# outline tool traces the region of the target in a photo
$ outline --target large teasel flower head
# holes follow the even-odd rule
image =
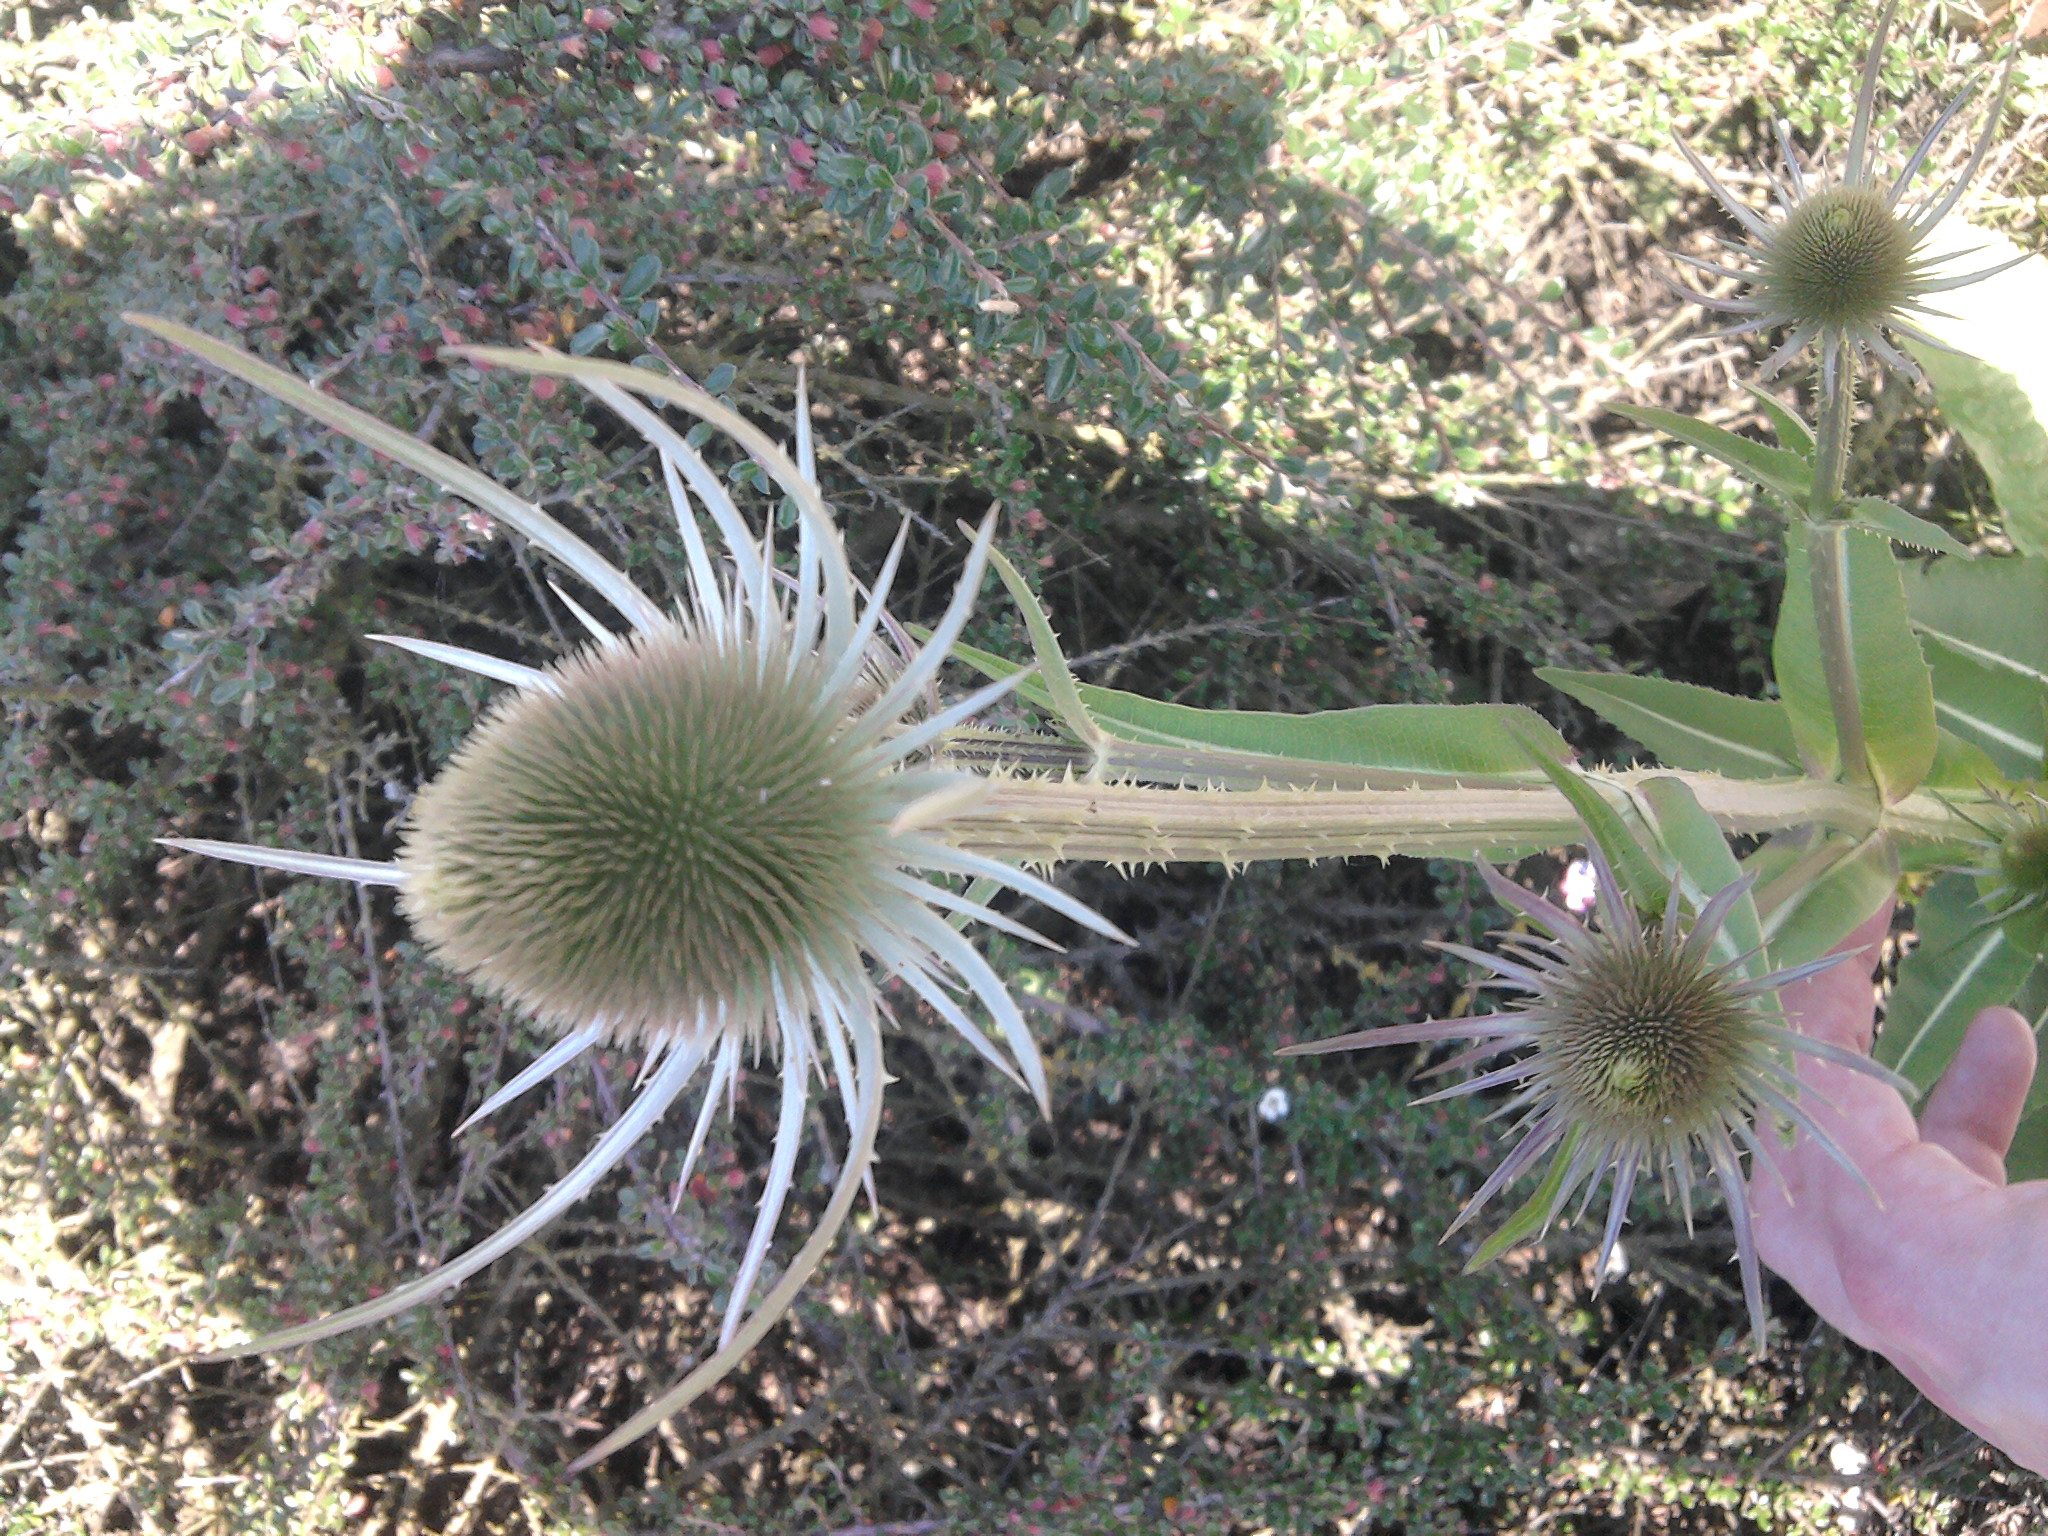
[[[801,381],[794,457],[715,397],[652,372],[552,354],[452,348],[447,358],[572,379],[644,437],[657,458],[686,555],[683,603],[669,612],[542,510],[462,464],[234,348],[167,322],[131,315],[136,323],[439,482],[523,535],[589,586],[625,623],[617,631],[557,592],[591,634],[585,647],[542,669],[437,643],[388,635],[373,638],[510,685],[447,766],[416,798],[397,858],[387,863],[205,840],[165,839],[171,846],[269,868],[394,887],[404,914],[440,960],[559,1034],[559,1041],[483,1103],[465,1129],[603,1042],[630,1045],[645,1058],[640,1093],[576,1168],[517,1219],[427,1275],[356,1307],[225,1352],[228,1356],[286,1348],[377,1322],[450,1290],[588,1194],[696,1079],[707,1078],[677,1187],[683,1185],[743,1061],[766,1055],[781,1065],[781,1108],[761,1202],[725,1311],[719,1349],[690,1375],[580,1458],[579,1468],[636,1439],[717,1383],[783,1314],[829,1250],[871,1168],[883,1086],[880,983],[891,976],[1046,1108],[1046,1075],[1029,1031],[1000,977],[955,925],[971,921],[1047,942],[986,902],[1005,887],[1112,938],[1118,930],[1042,878],[946,841],[946,821],[982,798],[987,783],[934,757],[942,737],[1014,688],[1015,676],[942,707],[934,684],[966,621],[992,550],[994,513],[981,525],[947,609],[920,647],[884,608],[908,532],[900,532],[871,591],[860,590],[819,490]],[[752,1296],[793,1180],[813,1073],[837,1079],[852,1144],[820,1221],[758,1306]],[[778,560],[773,508],[757,538],[720,477],[656,407],[674,405],[734,438],[796,509],[795,551]]]
[[[674,625],[587,647],[547,671],[548,684],[505,693],[439,776],[414,800],[398,864],[407,876],[399,897],[412,926],[444,962],[539,1020],[569,1030],[602,1018],[612,1040],[658,1043],[682,1022],[760,1036],[779,1012],[778,988],[808,1005],[819,990],[843,991],[862,974],[862,931],[877,903],[876,872],[894,867],[888,828],[913,780],[865,762],[872,754],[847,732],[849,700],[830,689],[819,656],[790,657],[785,634],[728,635]]]
[[[1896,0],[1883,11],[1862,74],[1849,141],[1839,177],[1802,169],[1785,121],[1776,124],[1782,172],[1772,177],[1776,207],[1759,212],[1731,191],[1682,137],[1676,141],[1685,158],[1748,237],[1743,242],[1722,242],[1739,267],[1674,252],[1678,259],[1707,274],[1743,284],[1747,291],[1723,298],[1683,289],[1686,297],[1709,309],[1743,318],[1718,336],[1784,329],[1788,332],[1761,370],[1772,376],[1812,345],[1819,348],[1824,392],[1833,394],[1845,363],[1867,352],[1912,378],[1920,378],[1918,366],[1886,336],[1888,332],[1940,351],[1954,350],[1915,324],[1916,318],[1940,314],[1923,300],[2003,272],[2012,262],[1960,273],[1944,270],[1954,253],[1935,254],[1928,243],[1935,227],[1954,209],[1988,153],[2006,100],[2012,63],[2004,71],[1974,150],[1960,171],[1910,203],[1908,189],[1972,94],[1967,88],[1942,111],[1898,173],[1887,181],[1879,172],[1871,140],[1881,67]]]
[[[1594,1276],[1604,1277],[1639,1179],[1654,1174],[1678,1200],[1690,1231],[1695,1178],[1701,1163],[1719,1185],[1730,1212],[1753,1339],[1761,1349],[1767,1322],[1741,1158],[1784,1123],[1800,1128],[1854,1173],[1853,1165],[1801,1104],[1791,1056],[1801,1052],[1897,1081],[1867,1059],[1784,1027],[1774,1001],[1777,988],[1852,958],[1840,954],[1766,974],[1752,974],[1754,956],[1733,953],[1726,920],[1749,895],[1750,877],[1741,877],[1688,912],[1683,880],[1674,880],[1657,915],[1645,915],[1623,891],[1597,842],[1587,847],[1598,881],[1594,921],[1583,921],[1481,861],[1479,872],[1498,901],[1537,930],[1502,933],[1497,954],[1450,942],[1434,946],[1493,973],[1483,984],[1525,994],[1512,1008],[1475,1017],[1382,1027],[1286,1049],[1289,1055],[1459,1040],[1475,1043],[1432,1071],[1457,1070],[1503,1056],[1509,1060],[1419,1102],[1502,1089],[1511,1090],[1495,1117],[1513,1117],[1520,1139],[1459,1212],[1445,1236],[1464,1228],[1503,1189],[1549,1154],[1548,1170],[1532,1198],[1475,1253],[1472,1268],[1488,1262],[1514,1243],[1547,1231],[1577,1194],[1581,1215],[1606,1174],[1612,1187]]]

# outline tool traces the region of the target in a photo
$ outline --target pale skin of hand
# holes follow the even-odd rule
[[[1869,1180],[1867,1189],[1803,1135],[1788,1149],[1773,1148],[1772,1165],[1754,1172],[1751,1189],[1760,1256],[1840,1332],[1891,1360],[1934,1404],[2031,1471],[2048,1474],[2048,1179],[2007,1185],[2004,1162],[2035,1067],[2035,1041],[2023,1017],[2007,1007],[1978,1014],[1948,1070],[1915,1115],[1896,1091],[1858,1072],[1801,1056],[1802,1102]],[[1874,1033],[1871,971],[1892,915],[1889,902],[1840,946],[1867,954],[1781,991],[1789,1022],[1809,1035],[1855,1050],[1868,1050]]]

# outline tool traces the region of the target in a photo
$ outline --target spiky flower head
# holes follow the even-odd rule
[[[709,1078],[677,1185],[681,1189],[744,1055],[769,1054],[781,1063],[781,1109],[760,1208],[731,1290],[717,1353],[574,1463],[583,1466],[636,1439],[717,1383],[783,1314],[828,1251],[870,1169],[883,1089],[880,981],[892,976],[1046,1108],[1045,1070],[1013,998],[948,916],[1045,941],[984,903],[1004,886],[1113,938],[1118,930],[1043,879],[946,841],[945,822],[980,799],[988,786],[933,756],[943,736],[1014,688],[1017,675],[940,708],[934,682],[967,619],[991,551],[994,512],[981,525],[948,608],[920,648],[886,616],[885,603],[908,533],[900,532],[871,593],[860,593],[817,485],[801,380],[794,461],[743,417],[701,391],[642,370],[545,353],[452,348],[444,357],[574,379],[655,449],[686,553],[686,601],[669,613],[546,513],[463,465],[234,348],[167,322],[131,315],[136,323],[439,482],[524,535],[603,597],[628,627],[616,632],[559,594],[592,635],[589,645],[544,670],[421,639],[371,637],[512,685],[414,805],[397,860],[380,862],[214,841],[165,839],[173,846],[265,867],[396,887],[410,922],[445,963],[561,1034],[561,1040],[484,1102],[471,1125],[605,1040],[644,1050],[643,1090],[580,1164],[521,1216],[455,1259],[373,1301],[225,1352],[236,1355],[295,1346],[379,1321],[442,1293],[525,1240],[592,1189],[703,1071]],[[793,1178],[814,1070],[837,1077],[853,1142],[821,1220],[759,1306],[748,1307]],[[756,539],[721,478],[655,407],[672,405],[723,430],[752,456],[798,512],[794,559],[778,562],[772,514]],[[715,562],[692,491],[724,546]],[[973,1018],[970,1006],[1000,1028],[1000,1048]]]
[[[1611,1194],[1594,1276],[1604,1277],[1639,1177],[1654,1173],[1678,1199],[1690,1231],[1694,1178],[1700,1160],[1720,1186],[1730,1212],[1753,1337],[1761,1349],[1767,1321],[1740,1154],[1762,1154],[1761,1137],[1783,1121],[1800,1128],[1854,1173],[1842,1151],[1801,1106],[1790,1055],[1801,1052],[1897,1081],[1867,1058],[1783,1027],[1774,1004],[1776,989],[1852,957],[1838,954],[1769,974],[1748,975],[1750,956],[1729,954],[1726,919],[1748,893],[1750,877],[1739,879],[1705,901],[1688,921],[1680,884],[1674,883],[1659,917],[1647,920],[1623,893],[1597,844],[1588,849],[1598,880],[1595,923],[1586,923],[1482,862],[1479,871],[1498,901],[1542,931],[1501,933],[1499,954],[1449,942],[1434,946],[1493,972],[1486,984],[1527,994],[1511,1009],[1476,1017],[1376,1028],[1285,1049],[1291,1055],[1464,1039],[1477,1043],[1435,1071],[1450,1070],[1509,1055],[1513,1059],[1418,1102],[1505,1088],[1514,1089],[1496,1116],[1515,1116],[1520,1140],[1463,1207],[1444,1236],[1464,1227],[1507,1185],[1549,1152],[1552,1161],[1535,1195],[1476,1254],[1473,1265],[1485,1263],[1516,1241],[1545,1232],[1583,1187],[1578,1214],[1590,1203],[1603,1175],[1611,1175]]]
[[[1914,324],[1915,317],[1939,315],[1923,302],[1929,295],[1974,283],[2006,269],[2013,261],[1962,274],[1942,271],[1954,253],[1934,253],[1928,242],[1936,226],[1953,210],[1987,154],[2004,106],[2012,66],[2005,71],[1974,150],[1961,171],[1910,206],[1903,206],[1908,188],[1972,93],[1966,89],[1944,109],[1897,175],[1886,184],[1877,171],[1870,139],[1885,43],[1897,4],[1892,0],[1881,17],[1864,67],[1846,157],[1838,178],[1803,171],[1783,119],[1776,124],[1783,173],[1772,178],[1777,206],[1768,214],[1753,209],[1728,188],[1681,136],[1677,147],[1749,238],[1723,244],[1742,267],[1676,253],[1678,259],[1710,275],[1745,284],[1747,293],[1722,298],[1682,289],[1688,298],[1712,310],[1747,317],[1717,335],[1736,335],[1786,328],[1788,333],[1763,367],[1772,376],[1812,344],[1821,352],[1824,391],[1833,394],[1845,362],[1868,352],[1913,378],[1921,377],[1916,364],[1887,339],[1886,331],[1940,351],[1954,350]]]

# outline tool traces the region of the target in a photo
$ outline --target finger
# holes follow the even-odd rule
[[[1947,1070],[1931,1092],[1921,1119],[1922,1139],[1940,1145],[1982,1178],[2001,1184],[2005,1181],[2004,1161],[2023,1109],[2036,1066],[2036,1042],[2024,1018],[2011,1008],[1986,1008],[1975,1017]]]
[[[1879,947],[1889,931],[1894,904],[1888,897],[1876,912],[1838,945],[1833,952],[1865,951],[1862,955],[1812,977],[1781,987],[1779,996],[1791,1026],[1811,1036],[1856,1050],[1868,1050],[1873,1036],[1874,994],[1871,977],[1879,958]]]

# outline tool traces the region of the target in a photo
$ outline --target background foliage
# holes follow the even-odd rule
[[[991,498],[1089,680],[1200,704],[1287,709],[1444,698],[1534,702],[1588,751],[1630,749],[1530,676],[1534,666],[1648,670],[1744,692],[1765,690],[1779,529],[1738,483],[1603,412],[1617,395],[1747,423],[1734,342],[1699,340],[1652,247],[1706,248],[1716,216],[1668,145],[1680,127],[1722,164],[1758,166],[1773,112],[1808,146],[1838,144],[1870,15],[1821,5],[881,3],[408,7],[173,3],[20,9],[0,56],[0,603],[0,865],[0,1043],[0,1470],[9,1530],[1270,1531],[2024,1529],[2040,1494],[1778,1290],[1774,1351],[1749,1363],[1719,1233],[1655,1217],[1627,1240],[1628,1270],[1594,1295],[1579,1233],[1470,1279],[1440,1232],[1486,1158],[1475,1109],[1408,1107],[1410,1062],[1364,1058],[1279,1070],[1271,1046],[1467,1001],[1420,941],[1475,935],[1499,917],[1450,865],[1071,873],[1141,945],[998,957],[1032,1001],[1054,1065],[1052,1125],[905,1010],[875,1213],[783,1329],[708,1406],[574,1484],[552,1470],[701,1346],[742,1243],[773,1100],[752,1086],[710,1172],[669,1209],[673,1125],[585,1209],[438,1310],[286,1360],[186,1366],[208,1344],[349,1300],[456,1249],[563,1171],[630,1083],[631,1063],[607,1059],[452,1144],[448,1128],[538,1042],[425,965],[385,900],[161,855],[162,834],[298,840],[374,857],[485,696],[360,639],[386,628],[544,659],[572,641],[536,567],[479,519],[298,419],[142,344],[112,317],[139,307],[238,337],[544,500],[656,591],[679,559],[633,444],[547,387],[444,375],[437,345],[514,337],[674,365],[769,419],[787,421],[795,353],[808,357],[826,484],[869,567],[903,516],[917,521],[905,616],[926,615]],[[1909,391],[1885,385],[1864,481],[1976,538],[1983,477]],[[2039,94],[2023,90],[1975,217],[2040,244]],[[1887,78],[1914,132],[1982,46],[1981,18],[1945,9]],[[1014,618],[991,596],[975,643],[1021,655]]]

